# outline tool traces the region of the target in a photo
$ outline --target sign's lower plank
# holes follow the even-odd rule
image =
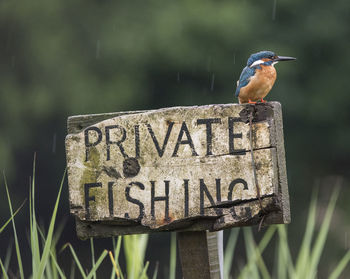
[[[227,228],[252,225],[259,225],[264,215],[263,224],[276,224],[283,223],[281,210],[278,203],[278,199],[274,196],[262,197],[261,202],[257,200],[243,202],[238,205],[233,205],[222,209],[222,215],[218,216],[200,216],[200,215],[182,219],[162,226],[154,229],[136,222],[131,222],[124,219],[124,223],[110,221],[98,222],[83,221],[78,218],[76,218],[78,237],[82,239],[87,239],[91,237],[109,237],[117,235],[136,234],[169,231],[204,231],[202,230],[217,231]]]

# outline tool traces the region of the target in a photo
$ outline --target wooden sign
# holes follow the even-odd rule
[[[281,109],[279,102],[272,102],[267,104],[247,105],[233,104],[167,108],[156,110],[87,115],[69,117],[66,144],[70,205],[71,213],[76,216],[78,237],[85,238],[96,236],[105,237],[113,235],[140,233],[148,233],[154,231],[192,231],[209,230],[214,231],[235,226],[241,226],[259,224],[286,223],[290,222],[289,201],[286,176]]]

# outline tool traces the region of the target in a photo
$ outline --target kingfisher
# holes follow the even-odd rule
[[[248,58],[247,65],[243,70],[237,83],[237,87],[235,92],[235,96],[238,97],[239,103],[247,103],[256,104],[257,101],[266,102],[264,98],[269,92],[273,86],[277,75],[274,66],[276,64],[280,61],[286,61],[297,60],[294,57],[278,56],[272,51],[262,51],[253,54]]]

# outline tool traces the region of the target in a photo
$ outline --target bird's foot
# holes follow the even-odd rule
[[[250,104],[256,104],[258,102],[254,102],[249,99],[248,102]]]
[[[261,103],[266,103],[266,99],[265,101],[262,97],[261,99]]]

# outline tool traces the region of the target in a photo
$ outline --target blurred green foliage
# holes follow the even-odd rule
[[[38,178],[44,186],[42,195],[47,195],[47,204],[52,201],[52,188],[56,186],[65,166],[64,144],[66,117],[71,115],[166,107],[170,106],[236,102],[233,96],[236,81],[250,54],[262,50],[272,50],[278,54],[297,57],[297,61],[277,65],[278,79],[267,99],[280,101],[283,106],[287,163],[292,204],[293,223],[298,221],[297,213],[305,209],[309,194],[316,178],[338,175],[345,177],[344,184],[348,186],[350,162],[350,96],[347,84],[350,66],[350,0],[319,0],[255,1],[251,0],[195,1],[146,1],[78,0],[74,1],[48,0],[25,1],[21,0],[0,0],[0,170],[5,169],[11,185],[15,185],[18,195],[26,195],[28,187],[22,186],[30,172],[33,151],[38,153]],[[339,200],[341,215],[350,210],[350,204]],[[0,210],[4,209],[3,204],[4,195],[0,195]],[[331,184],[321,182],[326,193]]]
[[[53,137],[46,131],[61,132],[67,115],[135,109],[145,109],[166,106],[234,102],[233,93],[236,80],[250,53],[266,49],[272,50],[282,55],[297,56],[298,62],[278,66],[279,79],[269,98],[282,102],[287,123],[287,145],[303,152],[309,163],[314,162],[320,168],[344,171],[349,165],[349,152],[350,130],[343,127],[350,118],[349,102],[350,97],[346,89],[350,56],[349,15],[350,2],[345,0],[330,1],[199,1],[77,1],[39,0],[35,1],[1,0],[0,5],[0,107],[2,135],[0,142],[0,168],[17,172],[16,165],[20,151],[28,153],[33,142],[44,144]]]

